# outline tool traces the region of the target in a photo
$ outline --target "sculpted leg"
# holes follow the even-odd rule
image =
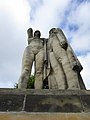
[[[60,65],[61,63],[65,74],[68,86],[69,89],[80,89],[78,81],[78,77],[77,73],[73,70],[72,69],[72,68],[69,61],[67,54],[67,53],[59,44],[57,40],[53,42],[54,46],[53,44],[53,49],[55,56],[59,63]]]
[[[58,89],[58,87],[54,73],[53,68],[52,71],[51,71],[49,76],[48,77],[48,83],[49,89]]]
[[[20,77],[18,85],[18,88],[24,88],[22,89],[26,88],[25,89],[27,88],[27,84],[29,77],[29,71],[25,70],[24,69]]]
[[[62,65],[67,79],[68,89],[80,89],[78,78],[77,72],[75,72],[74,69],[73,71],[69,61],[67,56],[66,51],[63,50],[62,53],[63,54],[62,57]]]
[[[51,52],[50,55],[50,59],[51,65],[54,71],[55,76],[58,87],[58,89],[65,89],[66,87],[66,82],[65,84],[66,79],[65,76],[61,63],[57,63],[59,62],[57,61],[53,52]]]
[[[43,87],[43,61],[44,59],[43,54],[43,50],[41,50],[36,56],[35,63],[36,61],[36,65],[35,68],[36,66],[35,77],[35,85],[34,83],[35,89],[42,89]]]
[[[27,83],[29,79],[29,75],[31,74],[32,64],[33,64],[34,56],[32,52],[29,48],[30,47],[26,47],[26,48],[23,55],[22,64],[22,72],[19,80],[18,87],[19,88],[25,88],[26,90],[27,86]]]

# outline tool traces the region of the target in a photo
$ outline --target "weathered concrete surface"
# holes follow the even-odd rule
[[[76,113],[86,112],[90,112],[90,91],[84,90],[63,90],[45,89],[41,89],[37,90],[33,89],[25,90],[27,89],[0,89],[0,111],[3,112],[9,112],[7,111],[19,112],[23,111],[30,112],[55,112]]]
[[[51,76],[49,84],[50,88],[55,89],[53,88],[60,89],[66,89],[66,88],[74,90],[77,89],[79,89],[77,90],[85,88],[83,84],[83,82],[79,83],[79,81],[82,81],[81,77],[80,73],[82,69],[83,68],[75,54],[72,49],[69,43],[68,42],[66,37],[62,30],[59,28],[54,28],[50,29],[49,33],[49,37],[48,41],[49,51],[48,49],[49,53],[50,63],[52,70],[52,71],[49,72],[52,73]],[[52,82],[52,78],[54,79]],[[53,74],[52,72],[53,71]]]
[[[0,120],[90,120],[90,113],[22,113],[24,112],[20,113],[15,113],[9,112],[11,113],[0,113]]]
[[[35,69],[34,67],[35,71],[35,81],[34,85],[35,89],[42,89],[43,87],[43,78],[42,80],[43,76],[43,69],[42,71],[44,62],[43,59],[44,61],[44,51],[43,40],[44,39],[40,38],[41,34],[39,30],[36,30],[34,33],[34,37],[30,38],[28,38],[29,44],[25,49],[23,54],[22,63],[22,70],[18,83],[18,88],[23,88],[21,89],[26,88],[27,88],[27,84],[28,84],[29,77],[31,74],[31,73],[33,62],[35,62]],[[27,31],[29,32],[33,31],[29,29],[31,31]]]

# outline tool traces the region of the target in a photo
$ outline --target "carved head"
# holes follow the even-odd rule
[[[27,30],[28,38],[34,37],[33,36],[33,30],[34,29],[30,28]]]
[[[37,29],[34,33],[34,37],[36,38],[40,38],[41,34],[42,33],[38,30]]]
[[[57,32],[56,28],[52,28],[49,32],[49,34],[56,33]]]

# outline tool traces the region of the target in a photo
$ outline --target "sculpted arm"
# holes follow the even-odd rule
[[[65,36],[63,32],[60,28],[57,28],[57,33],[58,31],[57,35],[60,42],[61,47],[68,50],[66,50],[67,52],[67,54],[71,65],[73,70],[76,70],[81,71],[83,69],[82,66],[79,61],[74,52],[72,48],[68,42],[66,37]]]
[[[30,28],[27,30],[28,38],[28,46],[33,38],[33,30],[34,29]]]
[[[67,40],[63,32],[60,28],[57,28],[56,30],[56,34],[58,38],[60,44],[62,48],[64,48],[66,50],[68,46]]]

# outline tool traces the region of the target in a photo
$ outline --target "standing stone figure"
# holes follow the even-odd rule
[[[80,73],[83,68],[76,56],[66,38],[62,30],[58,28],[52,28],[49,32],[49,37],[48,39],[42,38],[40,38],[41,34],[39,30],[35,31],[33,37],[33,32],[32,28],[30,28],[27,30],[28,36],[28,46],[25,48],[22,60],[22,70],[18,85],[18,88],[27,88],[27,84],[29,79],[30,74],[31,76],[31,71],[33,63],[34,61],[35,65],[35,68],[34,66],[35,72],[35,79],[34,88],[37,89],[47,88],[52,89],[85,89],[85,87],[81,76]]]
[[[33,35],[33,31],[30,27],[30,29],[28,29],[28,46],[25,48],[22,61],[22,72],[19,80],[18,87],[19,88],[27,88],[27,83],[29,79],[30,74],[31,76],[31,71],[34,60],[35,62],[35,85],[34,83],[35,89],[42,89],[43,85],[43,58],[44,60],[43,53],[44,53],[43,40],[44,39],[40,38],[41,34],[39,30],[38,32],[38,30],[34,32],[34,38]]]
[[[58,84],[58,89],[80,89],[80,87],[79,83],[77,70],[80,71],[81,71],[82,67],[72,51],[70,46],[67,42],[67,40],[61,29],[52,28],[49,33],[50,34],[49,37],[49,43],[48,43],[50,48],[49,53],[51,66],[53,70],[54,75],[57,86]],[[49,85],[50,87],[50,83],[54,86],[53,84],[56,84],[51,80],[49,81]]]
[[[80,86],[80,89],[86,89],[84,83],[80,74],[80,72],[81,72],[83,68],[77,57],[74,52],[67,40],[63,32],[60,28],[57,28],[57,30],[60,35],[61,36],[63,36],[61,37],[65,39],[67,44],[68,44],[67,50],[66,50],[68,58],[69,58],[70,64],[72,68],[72,70],[73,70],[77,73],[78,77],[78,81]],[[62,42],[64,40],[62,39],[58,39]]]

